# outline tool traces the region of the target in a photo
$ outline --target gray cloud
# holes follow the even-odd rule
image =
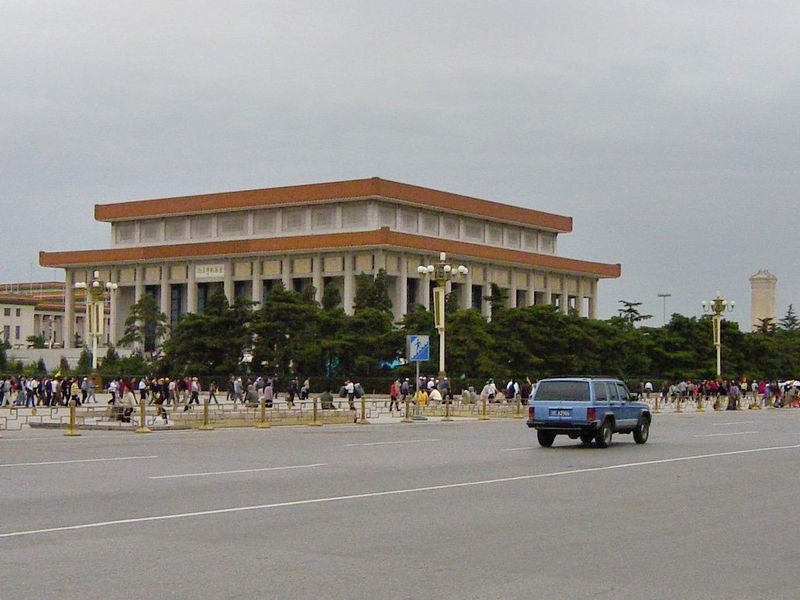
[[[800,299],[800,279],[794,249],[800,134],[796,108],[800,99],[800,7],[796,3],[664,2],[117,2],[109,4],[74,2],[5,2],[0,7],[0,76],[5,83],[0,94],[0,194],[6,226],[0,238],[7,281],[55,276],[35,266],[38,251],[107,246],[108,228],[91,220],[94,203],[372,176],[378,176],[574,216],[575,232],[560,240],[561,255],[623,264],[622,279],[601,282],[601,317],[614,314],[619,298],[645,302],[645,310],[661,318],[660,291],[671,292],[667,309],[691,315],[718,289],[740,301],[739,320],[749,319],[749,274],[766,267],[778,276],[778,314]]]

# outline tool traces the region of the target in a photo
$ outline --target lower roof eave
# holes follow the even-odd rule
[[[347,250],[387,249],[395,251],[437,254],[444,251],[452,258],[461,258],[466,261],[483,261],[511,266],[517,265],[567,274],[603,278],[618,278],[621,273],[621,265],[594,262],[473,243],[392,231],[385,227],[378,230],[314,235],[221,241],[60,252],[40,252],[39,261],[42,267],[83,268],[103,266],[136,265],[151,262],[183,262],[197,260],[242,259],[294,253],[323,252],[341,252]]]

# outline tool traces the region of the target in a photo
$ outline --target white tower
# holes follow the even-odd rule
[[[771,318],[774,325],[775,321],[775,291],[777,278],[766,270],[760,270],[749,278],[751,285],[751,330],[755,331],[764,319]]]

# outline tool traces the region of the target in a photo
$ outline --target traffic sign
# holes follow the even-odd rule
[[[406,357],[409,362],[424,362],[430,360],[430,336],[426,335],[408,335],[406,338]]]

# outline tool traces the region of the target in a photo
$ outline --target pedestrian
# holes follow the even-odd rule
[[[390,385],[390,397],[389,410],[391,414],[394,405],[400,412],[400,406],[398,402],[398,388],[400,388],[400,384],[399,379],[395,379]]]
[[[209,399],[208,397],[209,404],[213,400],[217,404],[219,404],[216,395],[218,388],[217,384],[215,380],[211,380],[209,387]]]

